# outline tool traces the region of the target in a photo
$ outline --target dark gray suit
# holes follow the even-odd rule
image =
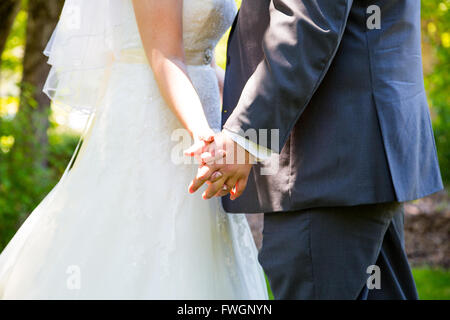
[[[381,256],[380,252],[385,235],[401,214],[401,208],[391,209],[396,203],[419,198],[443,189],[437,159],[433,135],[423,82],[420,41],[420,0],[243,0],[241,9],[230,34],[224,96],[223,121],[224,127],[233,132],[250,129],[278,129],[280,133],[279,148],[264,141],[254,141],[279,151],[280,168],[275,175],[260,175],[260,168],[268,163],[254,166],[245,192],[237,201],[223,200],[224,208],[230,212],[279,212],[266,215],[266,231],[276,225],[293,228],[301,226],[294,221],[317,213],[315,219],[330,219],[329,215],[342,217],[341,223],[327,224],[329,238],[342,236],[342,243],[358,242],[358,230],[364,230],[372,237],[371,248],[376,256],[353,263],[358,275],[350,287],[341,292],[341,297],[351,298],[363,293],[361,270]],[[284,279],[274,280],[279,270],[269,264],[275,260],[287,263],[294,253],[302,254],[313,247],[322,247],[316,243],[300,248],[308,239],[301,239],[281,230],[277,236],[268,237],[264,241],[261,261],[274,288]],[[370,30],[366,24],[368,17],[367,8],[371,5],[377,5],[381,10],[381,28]],[[345,253],[331,252],[339,249],[331,245],[326,250],[336,258],[329,265],[329,272],[340,272],[331,268],[345,257]],[[274,294],[286,298],[300,297],[290,288],[281,288]],[[345,212],[360,211],[361,220],[346,219],[342,208],[349,208]],[[291,270],[304,267],[295,263],[295,267],[285,266],[286,279],[296,279]],[[375,216],[382,217],[378,228],[366,228]],[[307,297],[322,298],[320,281],[316,281],[315,293]],[[338,298],[341,287],[335,286],[335,291],[330,289],[325,297]],[[279,241],[290,246],[281,254],[274,243]],[[366,248],[348,245],[346,250],[353,250],[359,254],[368,247],[366,242]],[[319,269],[320,259],[312,259],[311,268]],[[313,240],[327,242],[327,233]],[[303,225],[310,225],[313,220],[304,218]],[[393,228],[401,238],[398,223]],[[400,244],[398,257],[405,254]],[[414,298],[415,292],[403,296]],[[387,210],[392,215],[385,220]],[[408,287],[409,279],[402,285]],[[273,244],[274,250],[267,251]]]

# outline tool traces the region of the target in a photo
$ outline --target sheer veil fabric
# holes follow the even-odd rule
[[[120,58],[121,50],[126,41],[130,40],[126,34],[127,25],[134,23],[134,14],[132,6],[128,0],[66,0],[58,23],[49,42],[44,50],[44,54],[49,57],[48,62],[52,67],[43,90],[54,103],[88,113],[94,112],[96,106],[100,103],[108,83],[108,75],[115,60]]]
[[[196,172],[196,165],[177,164],[172,161],[171,150],[180,142],[172,140],[172,133],[181,126],[162,98],[152,72],[146,60],[130,0],[67,0],[58,25],[46,49],[52,67],[44,90],[55,103],[90,114],[91,121],[80,150],[72,168],[30,215],[0,256],[0,298],[8,299],[267,299],[267,291],[263,272],[257,260],[257,251],[244,214],[229,215],[224,212],[218,199],[204,201],[200,196],[187,194],[187,185]],[[220,128],[220,96],[214,71],[209,64],[209,54],[231,23],[236,11],[234,0],[184,0],[183,21],[185,50],[188,54],[188,72],[203,104],[209,123],[215,128]]]

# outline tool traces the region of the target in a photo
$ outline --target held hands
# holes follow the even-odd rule
[[[208,187],[201,197],[208,200],[214,196],[224,196],[230,193],[230,199],[234,200],[242,194],[246,187],[250,171],[254,160],[248,152],[225,134],[221,132],[217,134],[212,138],[204,139],[200,139],[184,152],[186,156],[193,156],[197,158],[200,163],[197,175],[189,185],[189,192],[194,194],[204,183],[208,183]]]

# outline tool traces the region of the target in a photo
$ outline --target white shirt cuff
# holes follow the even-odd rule
[[[269,159],[272,155],[273,151],[263,146],[261,146],[250,140],[240,135],[229,130],[224,128],[222,131],[231,139],[247,151],[254,157],[255,157],[257,161],[263,161]]]

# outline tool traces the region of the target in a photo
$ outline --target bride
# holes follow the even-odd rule
[[[257,253],[245,216],[225,214],[218,199],[206,201],[187,192],[187,186],[197,170],[195,164],[178,164],[173,161],[172,150],[178,143],[172,139],[172,132],[184,127],[196,141],[208,141],[220,127],[220,95],[222,80],[212,58],[212,52],[219,39],[230,25],[236,12],[234,0],[66,0],[60,21],[46,49],[52,69],[44,89],[54,102],[86,111],[91,115],[82,145],[74,162],[53,190],[31,214],[0,256],[0,297],[4,299],[268,299],[262,270],[257,260]]]

